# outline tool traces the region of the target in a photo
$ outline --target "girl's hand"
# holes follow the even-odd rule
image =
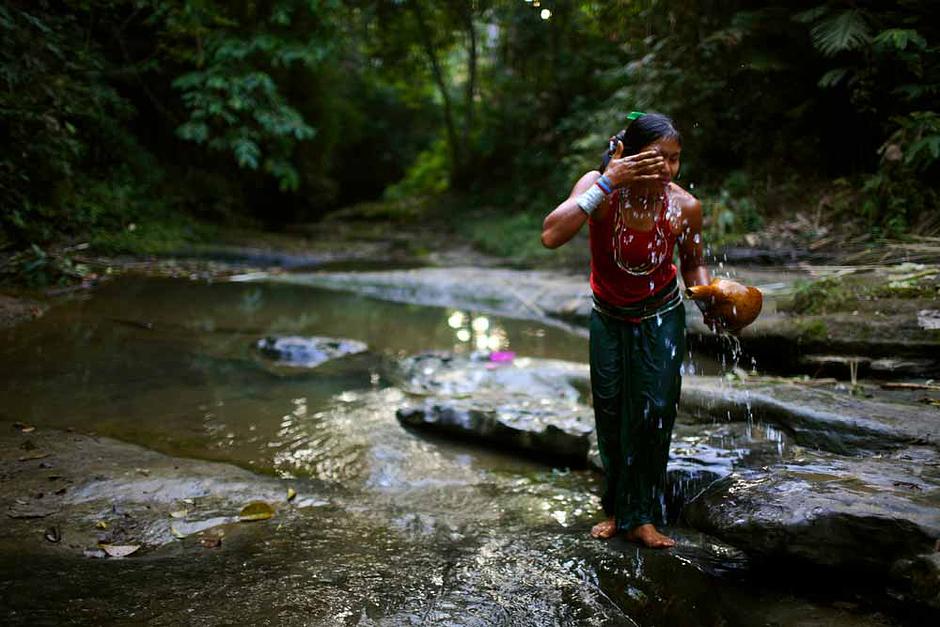
[[[663,157],[656,151],[648,151],[625,157],[621,157],[623,150],[623,144],[618,140],[616,150],[603,174],[610,180],[615,188],[623,187],[632,183],[644,181],[655,181],[660,179],[662,175],[661,171],[664,163]]]

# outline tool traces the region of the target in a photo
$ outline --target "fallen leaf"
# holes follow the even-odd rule
[[[17,504],[9,508],[8,515],[10,518],[19,519],[42,518],[54,513],[57,510],[51,509],[45,509],[41,507]]]
[[[18,458],[20,462],[35,460],[41,459],[49,457],[49,453],[39,452],[24,456]]]
[[[239,520],[245,522],[266,520],[272,518],[275,512],[272,506],[266,502],[262,501],[253,501],[242,508],[239,515]]]
[[[289,502],[293,501],[297,494],[296,490],[291,487],[289,487],[287,491],[287,501]]]
[[[61,534],[59,528],[56,526],[52,526],[45,531],[44,536],[47,541],[54,543],[58,543],[61,539]]]
[[[35,431],[35,427],[21,422],[14,422],[13,427],[22,433],[30,433]]]
[[[109,524],[104,520],[100,520],[95,523],[95,527],[98,529],[104,530],[108,528]]]
[[[170,512],[170,516],[173,518],[184,518],[189,514],[188,510],[184,509],[180,510]]]
[[[122,545],[100,544],[99,546],[109,557],[122,558],[130,555],[141,549],[140,545]]]

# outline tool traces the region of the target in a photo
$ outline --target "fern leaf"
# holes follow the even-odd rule
[[[860,11],[854,10],[845,10],[821,21],[812,27],[811,34],[814,44],[818,50],[827,56],[833,56],[841,52],[857,49],[868,43],[871,39],[868,24]]]
[[[826,72],[818,81],[818,86],[822,88],[830,88],[835,86],[845,78],[848,73],[848,68],[836,68]]]

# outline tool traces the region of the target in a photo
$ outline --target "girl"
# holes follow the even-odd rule
[[[591,529],[593,537],[608,538],[623,530],[628,539],[653,548],[674,547],[675,541],[656,530],[663,522],[663,494],[671,434],[677,410],[681,384],[680,368],[685,351],[685,312],[679,291],[672,250],[678,244],[682,278],[686,287],[709,284],[710,278],[703,261],[701,202],[674,183],[680,164],[681,138],[672,120],[664,115],[633,112],[626,128],[611,139],[611,147],[598,170],[585,173],[575,184],[569,196],[545,218],[541,239],[544,246],[555,249],[570,240],[587,221],[589,225],[591,264],[590,283],[595,301],[590,324],[590,364],[597,437],[606,478],[602,504],[608,518]]]

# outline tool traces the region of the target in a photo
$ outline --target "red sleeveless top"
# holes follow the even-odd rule
[[[629,306],[651,296],[669,284],[677,276],[677,269],[672,260],[676,237],[670,224],[670,203],[666,200],[650,231],[640,231],[630,228],[623,223],[622,212],[626,203],[624,190],[616,190],[607,197],[609,209],[603,219],[589,218],[589,233],[591,257],[590,285],[595,295],[604,302],[617,306]]]

